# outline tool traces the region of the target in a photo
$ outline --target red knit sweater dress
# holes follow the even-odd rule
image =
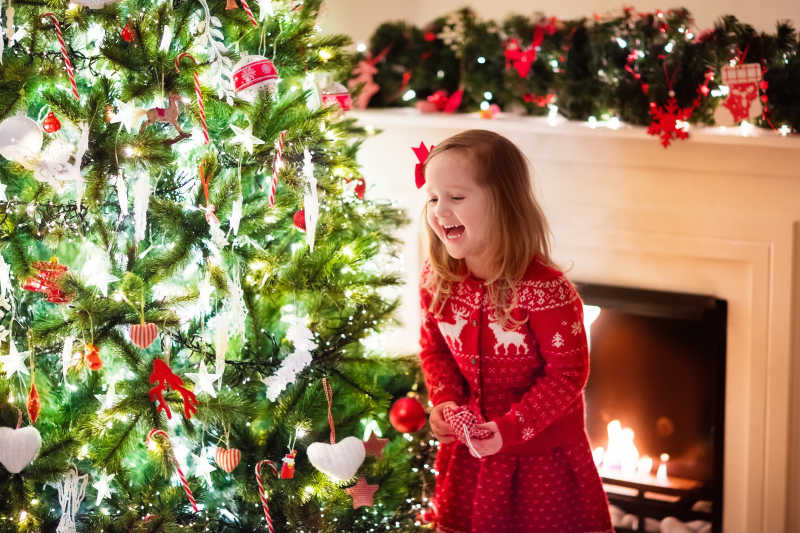
[[[585,427],[583,390],[589,373],[588,347],[583,325],[582,303],[573,285],[558,271],[534,259],[517,286],[518,301],[511,316],[524,324],[508,332],[498,325],[483,282],[472,276],[455,285],[440,317],[427,311],[433,295],[422,288],[421,364],[432,404],[450,401],[467,406],[481,422],[496,421],[504,444],[497,454],[478,459],[472,457],[464,443],[441,444],[435,464],[438,474],[431,506],[438,531],[449,533],[612,533],[607,499],[594,463]],[[422,273],[422,287],[431,270],[427,262]]]

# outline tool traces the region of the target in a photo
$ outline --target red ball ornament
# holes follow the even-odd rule
[[[424,407],[417,399],[409,397],[404,397],[395,401],[390,411],[389,416],[391,424],[397,431],[405,433],[412,433],[418,431],[425,425],[427,417]]]
[[[294,214],[293,218],[293,222],[294,226],[300,230],[304,231],[306,230],[305,215],[304,210],[300,209]]]
[[[54,113],[51,110],[46,116],[42,124],[42,128],[45,132],[50,133],[54,133],[60,130],[61,126],[60,122]]]
[[[127,42],[131,42],[134,37],[134,31],[129,20],[122,30],[121,35],[122,39]]]

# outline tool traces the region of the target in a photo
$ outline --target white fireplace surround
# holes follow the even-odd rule
[[[416,280],[420,258],[419,235],[423,198],[414,186],[412,145],[435,144],[457,131],[474,127],[494,130],[516,141],[532,162],[536,193],[552,226],[554,257],[572,280],[622,286],[712,295],[728,301],[723,530],[727,533],[759,533],[800,532],[800,350],[798,315],[800,308],[800,139],[759,131],[744,139],[733,129],[692,129],[689,141],[676,141],[667,150],[642,128],[592,129],[583,124],[565,121],[554,127],[541,118],[506,116],[484,121],[474,116],[419,115],[411,109],[351,112],[363,123],[384,131],[366,141],[360,155],[370,198],[388,198],[407,208],[413,222],[402,234],[406,242],[403,259],[408,281],[400,316],[405,326],[383,338],[389,351],[415,353],[418,320]]]

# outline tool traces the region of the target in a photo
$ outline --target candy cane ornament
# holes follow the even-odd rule
[[[279,139],[276,142],[275,148],[276,152],[274,165],[273,168],[273,178],[270,190],[269,199],[269,206],[273,208],[275,201],[275,196],[277,185],[279,172],[283,165],[283,144],[286,132],[285,130],[280,133]]]
[[[275,533],[275,530],[272,521],[265,492],[263,486],[262,479],[260,473],[261,466],[264,464],[268,465],[277,478],[278,475],[278,471],[275,463],[269,460],[260,460],[255,467],[255,476],[257,481],[260,497],[270,533]]]
[[[250,8],[246,0],[241,0],[242,5],[250,20],[252,24],[252,25],[257,27],[258,25]]]
[[[171,461],[175,466],[183,486],[194,512],[198,512],[196,501],[192,493],[188,483],[181,469],[172,449],[169,437],[163,430],[158,429],[154,429],[149,432],[146,441],[148,448],[152,440],[157,436],[163,437],[166,443],[166,447]]]
[[[205,144],[209,144],[209,138],[203,99],[197,71],[193,71],[193,77],[199,113],[203,129],[203,133],[205,140]],[[195,58],[188,52],[183,52],[175,60],[175,68],[176,72],[179,72],[179,62],[185,57],[187,57],[193,61],[196,66],[198,64]]]
[[[67,50],[59,22],[55,14],[51,12],[42,14],[40,18],[50,17],[53,21],[54,25],[61,48],[61,52],[70,81],[73,93],[76,100],[80,99],[77,89],[72,66],[68,55]]]

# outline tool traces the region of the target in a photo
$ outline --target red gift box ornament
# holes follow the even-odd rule
[[[293,479],[295,470],[295,466],[296,450],[293,450],[284,456],[280,476],[281,479]]]
[[[228,473],[232,472],[240,462],[241,456],[241,450],[234,448],[230,449],[218,447],[215,454],[215,461],[219,467]]]
[[[150,346],[157,336],[158,333],[158,329],[156,325],[152,323],[146,323],[142,322],[141,324],[131,325],[129,333],[132,342],[140,348],[145,349]]]

